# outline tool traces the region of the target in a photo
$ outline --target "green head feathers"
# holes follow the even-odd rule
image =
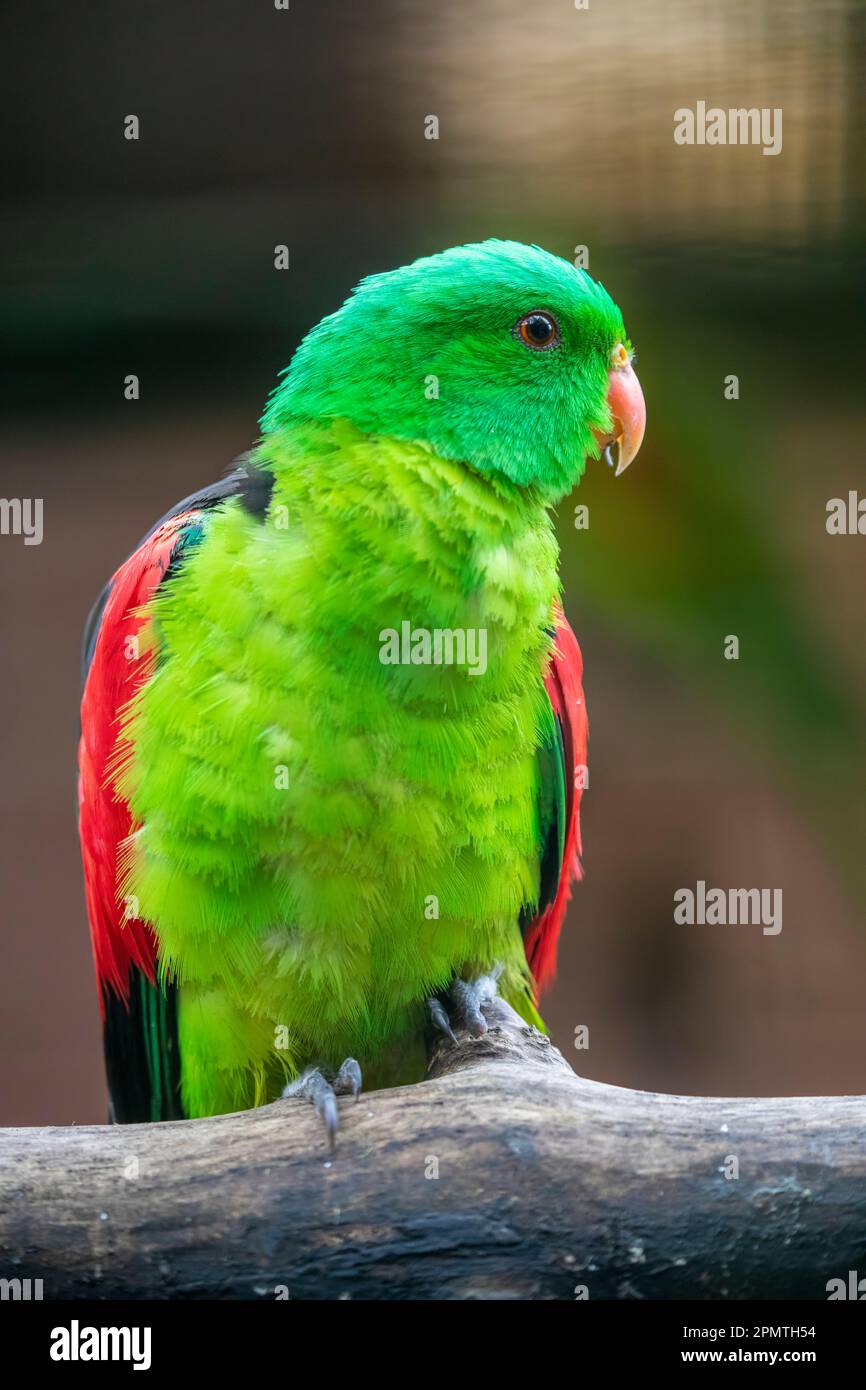
[[[445,459],[462,461],[483,474],[503,477],[552,503],[568,493],[582,475],[586,457],[599,453],[593,431],[611,427],[606,397],[611,353],[626,338],[621,313],[606,291],[585,272],[539,248],[508,241],[492,240],[451,249],[401,268],[365,278],[338,311],[322,320],[304,339],[270,399],[261,423],[268,434],[299,418],[346,418],[364,432],[426,443]]]

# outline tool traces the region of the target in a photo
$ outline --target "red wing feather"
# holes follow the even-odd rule
[[[118,900],[117,876],[118,848],[133,829],[129,806],[108,785],[121,710],[152,674],[154,653],[138,649],[138,639],[147,620],[140,610],[152,599],[168,568],[181,531],[197,516],[191,510],[173,517],[154,530],[113,576],[99,623],[82,697],[79,754],[79,824],[87,905],[102,1009],[106,987],[125,1000],[128,996],[130,966],[137,966],[153,984],[155,977],[156,946],[151,929]]]
[[[579,813],[587,759],[588,719],[582,683],[582,657],[577,640],[561,608],[557,604],[555,642],[545,680],[546,689],[561,731],[566,801],[564,848],[555,896],[530,924],[525,935],[526,956],[539,992],[551,983],[555,975],[558,940],[573,886],[582,876],[580,857],[582,851]]]

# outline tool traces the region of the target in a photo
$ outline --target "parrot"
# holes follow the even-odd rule
[[[455,247],[367,277],[303,338],[266,401],[257,443],[216,482],[176,504],[157,522],[106,584],[85,625],[78,775],[79,830],[113,1123],[191,1119],[252,1108],[291,1094],[314,1105],[332,1147],[341,1111],[336,1098],[424,1080],[436,1034],[483,1036],[492,998],[504,999],[526,1024],[544,1030],[538,1000],[555,975],[558,937],[581,865],[580,799],[585,782],[588,728],[580,647],[564,614],[553,513],[592,461],[604,458],[618,476],[633,461],[644,435],[646,410],[620,308],[588,271],[535,245],[496,239]]]

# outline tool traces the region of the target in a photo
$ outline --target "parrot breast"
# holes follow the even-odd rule
[[[237,1082],[232,1103],[268,1098],[308,1063],[358,1056],[368,1086],[423,1076],[424,999],[458,974],[504,964],[501,990],[526,1017],[536,1019],[518,917],[538,897],[540,842],[536,753],[551,711],[543,682],[558,586],[556,541],[546,511],[524,493],[440,458],[425,445],[365,436],[344,422],[298,424],[268,437],[260,452],[275,481],[268,513],[259,520],[234,501],[206,516],[202,537],[152,602],[151,623],[160,658],[125,714],[117,788],[129,802],[137,830],[125,849],[122,892],[134,894],[159,943],[160,968],[180,982],[179,1025],[186,1113],[205,1113],[226,1103],[215,1090],[213,1057]]]

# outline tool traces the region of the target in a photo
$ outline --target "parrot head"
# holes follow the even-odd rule
[[[645,427],[645,407],[620,311],[601,284],[570,263],[539,248],[508,241],[492,240],[454,248],[389,272],[367,276],[340,309],[320,322],[304,339],[270,399],[261,423],[265,435],[299,417],[344,418],[366,433],[424,442],[445,458],[460,461],[477,472],[533,491],[547,504],[561,499],[580,479],[587,459],[604,455],[619,475],[637,454]]]

